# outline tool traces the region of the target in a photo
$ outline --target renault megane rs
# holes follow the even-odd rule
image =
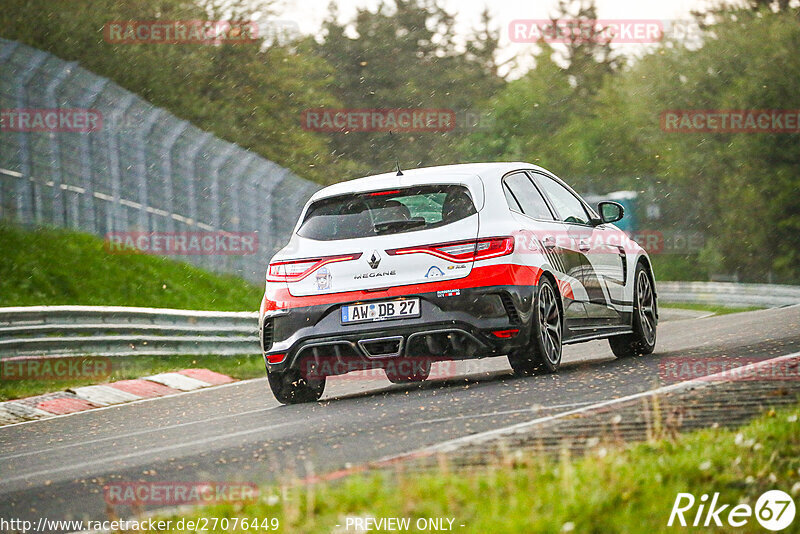
[[[602,201],[595,211],[563,181],[547,170],[527,163],[486,163],[434,167],[377,175],[332,185],[317,192],[304,207],[288,245],[275,255],[268,266],[266,289],[260,310],[260,330],[269,383],[276,398],[283,403],[313,402],[321,397],[327,377],[356,370],[382,368],[391,382],[417,382],[429,377],[431,362],[505,355],[516,375],[557,372],[564,344],[607,338],[617,357],[651,353],[655,347],[658,316],[653,272],[647,253],[613,224],[623,216],[622,205]]]

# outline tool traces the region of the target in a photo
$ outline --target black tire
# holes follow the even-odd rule
[[[324,392],[326,381],[325,377],[309,380],[302,377],[300,372],[294,368],[285,372],[268,372],[268,381],[273,394],[278,401],[283,404],[295,404],[318,401]]]
[[[560,368],[562,353],[563,322],[561,318],[561,311],[558,301],[560,297],[553,284],[549,279],[542,277],[539,283],[534,300],[531,321],[531,337],[528,345],[509,354],[508,360],[516,376],[530,376],[536,374],[554,373]]]
[[[639,262],[634,278],[634,305],[632,326],[633,330],[631,334],[609,337],[609,343],[613,353],[619,358],[650,354],[654,351],[656,343],[656,333],[657,323],[656,316],[657,304],[652,279],[644,265]]]
[[[431,361],[427,359],[410,358],[393,362],[384,369],[387,377],[392,383],[399,384],[406,383],[421,382],[425,380],[429,377],[431,369]]]

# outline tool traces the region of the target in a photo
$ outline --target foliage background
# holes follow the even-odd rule
[[[341,24],[333,5],[319,37],[264,41],[257,45],[113,45],[103,40],[103,25],[114,20],[249,19],[268,21],[275,9],[270,1],[222,0],[70,0],[5,0],[0,15],[0,35],[75,61],[206,130],[293,169],[298,175],[327,184],[393,168],[397,160],[405,168],[470,161],[523,160],[547,167],[585,193],[599,194],[631,188],[662,208],[656,228],[704,232],[705,248],[697,254],[656,258],[656,268],[671,278],[702,278],[723,274],[744,281],[800,282],[800,145],[797,134],[675,134],[660,130],[659,112],[670,109],[800,109],[800,10],[783,2],[754,1],[718,7],[696,15],[703,24],[702,45],[667,40],[631,58],[599,43],[574,42],[555,50],[543,42],[536,47],[534,68],[513,81],[502,77],[496,59],[502,24],[486,15],[471,35],[454,35],[454,16],[433,0],[388,0],[375,10],[361,9],[351,21]],[[396,107],[444,108],[481,115],[480,123],[441,133],[320,133],[303,130],[299,122],[302,110],[321,107],[389,108]],[[553,17],[596,19],[592,0],[561,1]]]

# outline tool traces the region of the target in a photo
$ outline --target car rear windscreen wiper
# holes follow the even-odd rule
[[[421,227],[426,225],[425,219],[421,217],[420,218],[393,220],[381,222],[374,225],[375,231],[379,234],[389,233],[393,232],[409,230],[415,228]]]

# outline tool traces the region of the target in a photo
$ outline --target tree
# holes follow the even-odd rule
[[[552,21],[554,26],[565,39],[565,49],[562,56],[567,65],[566,72],[576,88],[575,96],[580,100],[593,96],[602,85],[604,77],[617,71],[619,63],[611,48],[611,42],[599,25],[595,0],[559,0],[557,12]]]
[[[462,47],[454,41],[454,17],[435,1],[397,0],[392,5],[383,2],[373,11],[361,8],[351,23],[341,25],[334,5],[323,26],[324,39],[317,46],[317,53],[330,64],[335,66],[336,94],[346,108],[416,108],[445,109],[459,112],[478,109],[501,84],[494,58],[499,36],[490,28],[488,15],[484,16],[483,25]],[[330,134],[337,152],[361,163],[363,174],[392,170],[397,159],[404,168],[458,161],[459,155],[455,144],[465,135],[459,130],[439,132],[350,132]],[[347,27],[357,36],[348,37]]]

